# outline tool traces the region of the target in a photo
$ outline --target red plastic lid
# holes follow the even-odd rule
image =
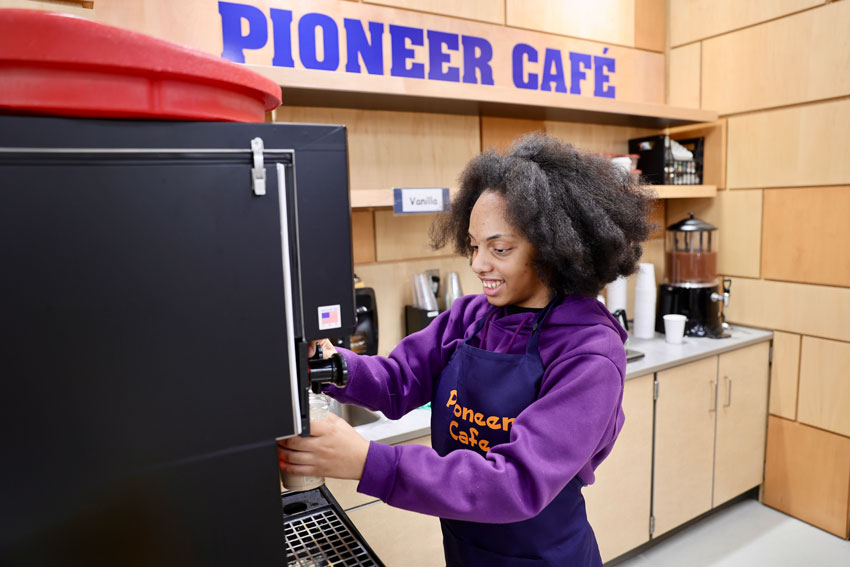
[[[266,113],[281,104],[281,90],[275,82],[235,63],[171,42],[64,14],[22,9],[0,9],[0,111],[86,117],[137,118],[262,122]]]

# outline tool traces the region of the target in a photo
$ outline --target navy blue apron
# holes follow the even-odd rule
[[[432,403],[431,435],[433,448],[442,456],[459,449],[473,450],[483,456],[492,446],[509,442],[512,419],[537,399],[544,370],[538,351],[538,341],[541,323],[551,310],[563,298],[557,297],[534,318],[531,336],[524,354],[510,354],[485,351],[470,344],[498,308],[493,308],[478,323],[473,334],[461,343],[441,375]],[[519,567],[530,566],[577,567],[601,566],[601,560],[595,537],[587,520],[582,490],[583,482],[576,475],[544,510],[534,518],[509,524],[493,524],[441,519],[446,562],[448,567]]]

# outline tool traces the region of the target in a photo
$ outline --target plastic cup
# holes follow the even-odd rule
[[[319,487],[325,482],[325,478],[320,476],[312,476],[294,475],[280,470],[281,481],[284,487],[289,490],[296,491],[302,491],[311,490]],[[310,413],[310,422],[325,420],[328,416],[331,398],[323,394],[315,394],[311,393],[309,397]]]
[[[681,344],[683,341],[685,326],[687,319],[684,315],[674,314],[668,314],[663,316],[665,331],[665,341],[672,344]]]

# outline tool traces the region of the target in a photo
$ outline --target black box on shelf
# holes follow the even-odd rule
[[[405,305],[405,334],[409,335],[425,328],[439,315],[439,310],[429,310],[408,305]]]
[[[643,179],[649,184],[658,185],[698,185],[702,184],[704,138],[696,138],[684,140],[677,140],[677,142],[693,153],[693,160],[675,160],[672,156],[669,136],[662,134],[629,140],[629,153],[639,155],[637,169],[641,170]]]

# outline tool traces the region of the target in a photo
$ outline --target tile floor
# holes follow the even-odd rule
[[[633,557],[617,564],[620,567],[850,567],[850,543],[824,531],[749,499],[735,504],[712,515]]]

